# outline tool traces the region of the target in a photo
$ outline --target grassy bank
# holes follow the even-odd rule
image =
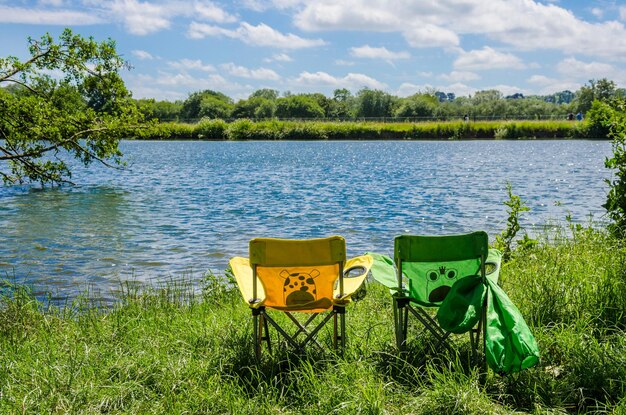
[[[460,357],[453,355],[430,359],[424,368],[416,365],[425,341],[412,341],[407,358],[398,358],[394,350],[391,302],[387,291],[374,282],[368,283],[366,297],[348,309],[348,345],[343,358],[315,351],[301,358],[279,349],[255,366],[251,342],[251,315],[237,292],[218,283],[217,278],[207,278],[199,295],[183,284],[169,284],[165,289],[138,290],[126,285],[115,308],[104,310],[79,300],[73,306],[60,310],[38,304],[24,287],[5,287],[0,303],[0,413],[148,413],[281,414],[458,414],[567,413],[588,412],[626,414],[626,246],[597,230],[565,228],[544,236],[536,246],[517,252],[501,272],[501,285],[523,313],[538,340],[543,358],[539,367],[506,378],[490,373],[481,387],[478,374],[466,365],[468,346],[465,336],[456,339],[462,352]]]
[[[394,122],[365,122],[281,121],[252,121],[243,119],[228,123],[222,120],[210,120],[206,119],[194,124],[172,123],[155,124],[147,128],[133,131],[131,135],[137,139],[192,139],[215,140],[368,140],[391,139],[399,140],[408,139],[434,140],[465,139],[559,139],[588,138],[588,132],[585,123],[566,121],[489,121],[467,122],[460,121],[412,123]]]

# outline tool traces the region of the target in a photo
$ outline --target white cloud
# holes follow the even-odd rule
[[[216,26],[195,22],[191,22],[188,28],[187,36],[192,39],[203,39],[207,37],[217,37],[222,36],[231,37],[235,38],[235,31]]]
[[[355,62],[341,59],[337,59],[334,63],[339,66],[354,66],[355,64]]]
[[[257,12],[263,12],[271,8],[276,8],[282,10],[293,8],[298,6],[306,2],[306,0],[238,0],[242,5],[247,8]]]
[[[312,73],[304,71],[295,80],[297,83],[309,85],[313,85],[319,87],[329,86],[334,87],[343,87],[351,89],[360,89],[364,87],[375,89],[385,89],[387,85],[375,79],[363,74],[355,73],[350,73],[343,77],[336,77],[324,72],[318,72]]]
[[[500,52],[490,47],[486,46],[481,49],[468,52],[462,51],[453,64],[456,69],[475,70],[500,69],[506,68],[519,69],[523,69],[525,66],[521,60],[513,54]]]
[[[194,39],[201,39],[210,36],[222,36],[237,39],[249,45],[289,49],[296,49],[320,46],[327,43],[320,39],[306,39],[290,33],[284,34],[263,23],[256,26],[242,22],[238,28],[233,30],[196,22],[192,22],[189,27],[188,36]]]
[[[481,90],[490,90],[492,89],[500,91],[503,95],[503,96],[507,96],[512,95],[516,93],[521,93],[525,95],[529,95],[529,91],[524,88],[521,88],[513,85],[499,84],[497,85],[485,88],[481,88]]]
[[[557,4],[540,2],[536,0],[432,0],[410,1],[360,0],[309,0],[300,7],[294,18],[295,25],[304,30],[312,31],[333,30],[354,30],[359,31],[401,33],[410,45],[416,47],[452,47],[460,45],[460,38],[469,35],[485,36],[495,41],[526,50],[561,50],[567,53],[582,53],[592,56],[616,57],[626,55],[626,29],[622,23],[614,21],[598,22],[589,22],[576,17],[572,12]],[[620,6],[620,18],[626,22],[626,6]]]
[[[568,80],[558,79],[548,77],[544,75],[532,75],[527,81],[528,83],[536,86],[539,90],[533,91],[537,94],[542,95],[549,95],[558,92],[566,90],[575,91],[579,89],[582,83]]]
[[[282,53],[277,53],[268,58],[263,59],[266,62],[275,62],[273,61],[280,62],[292,62],[293,60],[288,54]]]
[[[240,0],[242,5],[243,6],[248,9],[252,10],[256,12],[262,12],[266,10],[269,6],[266,1],[260,0]]]
[[[215,72],[216,70],[214,66],[210,64],[205,64],[200,60],[183,59],[176,61],[170,61],[166,64],[171,68],[181,71],[188,71],[192,70],[206,72]]]
[[[104,2],[97,0],[82,0],[84,5],[93,7],[101,16],[105,16],[111,21],[120,22],[129,33],[136,35],[146,35],[170,28],[174,19],[179,17],[183,17],[219,23],[231,23],[237,21],[236,17],[230,14],[210,0],[197,0],[188,2],[177,0],[146,1],[136,0],[115,0]]]
[[[161,30],[169,28],[170,24],[168,8],[164,5],[138,1],[136,0],[115,0],[106,4],[106,10],[113,16],[115,20],[121,20],[129,33],[137,35],[145,35],[157,32]]]
[[[434,86],[430,84],[426,84],[418,85],[410,83],[402,83],[396,93],[400,97],[407,97],[428,90],[435,90],[447,93],[453,93],[457,96],[467,96],[475,93],[478,89],[466,85],[462,83],[457,82],[447,85],[442,85]]]
[[[449,47],[458,46],[460,42],[458,35],[453,31],[440,26],[428,24],[403,31],[403,33],[405,38],[410,45],[417,48],[438,47]]]
[[[42,6],[47,6],[60,7],[64,5],[64,0],[39,0],[37,3]]]
[[[275,81],[280,79],[280,76],[274,71],[270,69],[264,68],[251,69],[241,66],[236,65],[233,63],[228,63],[220,66],[224,69],[230,74],[234,76],[258,80],[270,80]]]
[[[463,83],[458,82],[446,86],[439,89],[443,92],[450,93],[450,92],[454,93],[457,97],[468,96],[473,95],[478,89],[474,87],[467,85]]]
[[[209,89],[222,92],[230,96],[250,90],[250,86],[234,83],[217,74],[211,74],[200,76],[193,76],[188,73],[175,73],[164,71],[159,71],[155,76],[142,74],[129,76],[127,86],[132,90],[135,98],[148,98],[167,99],[167,97],[172,97],[181,98],[181,91],[191,92],[201,90]],[[152,91],[148,95],[147,91]]]
[[[600,8],[596,7],[595,7],[591,9],[591,13],[596,17],[600,19],[603,18],[604,14],[604,10]]]
[[[609,78],[610,79],[623,78],[621,71],[610,64],[599,62],[583,62],[571,57],[563,60],[557,64],[557,71],[564,76],[574,79],[585,81],[591,79]]]
[[[550,78],[544,75],[532,75],[527,81],[528,83],[533,84],[540,86],[544,86],[552,84],[556,82],[556,80],[552,78]]]
[[[296,26],[304,30],[316,31],[321,30],[358,30],[381,31],[396,31],[398,26],[403,20],[389,4],[381,4],[388,2],[360,0],[346,0],[339,2],[332,0],[319,0],[306,3],[305,7],[296,14],[294,18]]]
[[[401,59],[407,59],[411,56],[409,53],[404,51],[398,52],[389,51],[386,47],[372,47],[368,45],[365,45],[360,47],[352,47],[350,50],[351,57],[352,56],[359,58],[380,59],[390,61]]]
[[[418,85],[406,82],[401,84],[395,94],[400,97],[407,97],[423,91],[433,89],[432,85],[428,84]]]
[[[213,21],[219,23],[230,23],[238,21],[236,17],[228,13],[223,9],[216,5],[210,1],[205,1],[203,2],[198,2],[194,4],[194,16],[201,19],[206,20]]]
[[[465,71],[453,71],[448,74],[443,74],[439,75],[440,79],[450,82],[464,82],[476,80],[481,79],[480,75],[473,72]]]
[[[149,52],[142,50],[134,50],[130,52],[132,55],[141,60],[152,60],[155,58]]]
[[[0,6],[0,23],[34,24],[37,25],[88,25],[99,24],[105,22],[102,18],[94,14],[72,10],[57,10],[33,9],[16,7]]]

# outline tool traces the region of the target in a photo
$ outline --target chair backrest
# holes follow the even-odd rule
[[[474,275],[479,275],[485,279],[485,262],[488,252],[488,235],[483,231],[459,235],[433,236],[401,235],[394,239],[394,257],[398,274],[398,288],[408,282],[408,289],[411,299],[422,306],[429,307],[438,307],[444,299],[453,284],[460,279]]]
[[[319,311],[326,310],[332,307],[334,286],[338,281],[341,295],[343,293],[343,269],[346,259],[346,246],[344,238],[336,236],[326,238],[302,240],[297,240],[266,238],[251,239],[249,249],[250,261],[253,271],[255,285],[253,289],[256,299],[256,276],[261,281],[265,294],[264,306],[289,311]]]

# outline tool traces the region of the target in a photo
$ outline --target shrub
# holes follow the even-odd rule
[[[245,140],[250,139],[251,132],[254,128],[254,124],[251,120],[247,119],[240,119],[235,121],[229,125],[226,131],[226,138],[229,140]]]
[[[615,170],[615,176],[611,179],[607,179],[606,182],[609,186],[609,190],[605,204],[603,206],[607,211],[608,215],[612,222],[609,226],[609,230],[616,236],[620,238],[626,237],[626,103],[622,100],[617,100],[613,102],[612,108],[603,110],[603,115],[598,117],[603,119],[602,124],[609,128],[609,134],[613,139],[612,144],[613,156],[605,160],[605,167]]]
[[[203,118],[195,127],[194,132],[198,139],[213,140],[222,140],[226,138],[226,131],[228,127],[227,123],[223,120],[219,119],[213,119]]]

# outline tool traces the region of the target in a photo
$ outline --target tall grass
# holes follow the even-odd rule
[[[306,355],[293,354],[285,345],[275,342],[273,354],[265,353],[259,365],[254,358],[250,312],[226,276],[209,275],[200,290],[189,283],[170,281],[155,289],[123,284],[119,301],[109,308],[95,307],[85,298],[63,308],[42,305],[25,286],[5,285],[0,298],[0,414],[131,413],[292,414],[408,414],[624,413],[626,406],[626,246],[602,231],[568,225],[542,236],[535,245],[513,251],[510,261],[502,268],[501,285],[522,312],[538,340],[543,358],[540,366],[505,378],[489,372],[484,384],[477,370],[468,364],[469,346],[466,336],[454,337],[460,353],[433,354],[427,346],[428,334],[412,326],[407,355],[398,356],[394,344],[391,296],[385,288],[368,281],[366,298],[349,305],[347,312],[348,345],[343,356],[310,348]],[[321,342],[330,342],[330,331],[321,332]],[[423,352],[430,356],[424,366],[418,364]]]
[[[253,121],[246,119],[241,119],[228,123],[222,120],[203,119],[196,124],[163,123],[130,132],[129,136],[139,139],[192,139],[215,140],[367,140],[390,139],[455,140],[470,139],[545,139],[588,138],[588,132],[585,123],[555,120],[547,121],[489,121],[467,122],[460,121],[411,123],[393,122],[361,122],[287,121],[270,120],[266,121]]]

